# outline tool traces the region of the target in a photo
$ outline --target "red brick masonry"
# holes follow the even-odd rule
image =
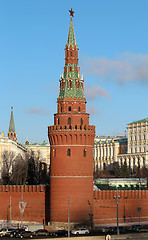
[[[22,197],[26,202],[26,206],[24,212],[24,216],[23,220],[27,222],[33,222],[46,223],[50,221],[50,207],[49,192],[49,188],[45,186],[0,186],[0,219],[9,221],[10,217],[10,195],[11,197],[11,219],[17,221],[21,221],[21,216],[19,207],[19,203]],[[138,222],[139,220],[139,213],[136,208],[139,208],[139,197],[140,195],[140,201],[141,213],[140,215],[141,221],[148,221],[148,191],[141,190],[139,194],[139,191],[118,191],[118,195],[120,196],[119,203],[119,223]],[[117,210],[116,199],[113,197],[117,195],[117,191],[94,191],[94,221],[95,225],[100,224],[109,224],[116,223]]]
[[[21,221],[21,216],[19,207],[19,203],[21,199],[25,200],[26,204],[26,207],[25,207],[23,220],[27,222],[39,222],[41,223],[49,221],[48,217],[49,215],[49,206],[47,202],[49,203],[49,192],[47,187],[43,186],[0,186],[0,219],[3,220],[10,220],[10,195],[11,197],[11,219],[17,221]]]
[[[119,203],[119,223],[138,222],[139,222],[139,214],[138,210],[139,206],[139,195],[140,197],[140,205],[141,209],[140,216],[141,221],[148,221],[148,191],[143,190],[139,192],[139,191],[135,190],[137,191],[118,191],[118,195],[120,196]],[[95,225],[98,224],[103,224],[116,223],[117,219],[117,210],[116,199],[113,197],[117,195],[117,191],[95,191],[94,194],[94,221]]]

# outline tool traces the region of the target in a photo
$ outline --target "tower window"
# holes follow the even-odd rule
[[[69,149],[67,149],[67,156],[70,157],[71,155],[71,150]]]
[[[61,114],[62,112],[62,106],[61,108]]]
[[[68,125],[71,126],[71,118],[68,118]]]
[[[57,150],[53,149],[53,157],[56,157],[56,151]]]
[[[69,112],[71,112],[71,105],[68,109]]]
[[[70,67],[70,72],[72,72],[72,67]]]
[[[78,107],[78,112],[80,112],[80,107]]]
[[[86,157],[86,149],[84,149],[84,153],[83,151],[84,154],[84,157]]]
[[[70,81],[70,88],[72,88],[72,81]]]
[[[60,123],[60,121],[58,117],[57,120],[58,126]]]
[[[83,123],[83,119],[81,117],[81,126]]]
[[[72,56],[72,52],[70,50],[70,56]]]

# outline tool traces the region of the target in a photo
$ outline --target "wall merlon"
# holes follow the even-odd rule
[[[94,200],[104,200],[115,199],[114,196],[117,196],[117,191],[105,190],[101,190],[103,191],[94,191]],[[120,190],[122,191],[119,190],[118,192],[118,196],[120,196],[120,200],[138,200],[139,198],[139,190],[124,191]],[[140,199],[144,199],[148,198],[148,191],[144,190],[141,190],[140,193]]]
[[[45,186],[35,185],[1,185],[0,188],[0,193],[3,192],[9,193],[18,192],[18,193],[21,192],[28,193],[26,192],[30,193],[32,192],[34,193],[45,192],[46,188]]]

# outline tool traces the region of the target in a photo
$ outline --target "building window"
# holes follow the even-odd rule
[[[69,149],[67,149],[67,156],[70,157],[71,155],[71,150]]]
[[[71,105],[68,109],[69,112],[71,112]]]
[[[62,106],[61,108],[61,114],[62,112]]]
[[[72,90],[72,81],[70,81],[70,87]]]
[[[78,107],[78,112],[80,112],[80,107]]]
[[[83,118],[81,118],[81,126],[83,123]]]
[[[59,126],[60,122],[59,117],[57,120]]]
[[[70,51],[70,56],[72,56],[72,51]]]
[[[84,154],[84,157],[86,157],[86,149],[84,149],[84,153],[83,151]]]
[[[71,118],[68,118],[68,125],[71,126]]]
[[[70,67],[70,72],[72,72],[72,67]]]
[[[143,136],[144,138],[145,141],[145,135]]]
[[[56,157],[56,151],[57,150],[53,149],[53,157]]]

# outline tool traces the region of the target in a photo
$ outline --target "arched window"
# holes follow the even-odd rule
[[[56,151],[57,150],[53,149],[53,157],[56,157]]]
[[[83,118],[81,118],[81,126],[83,123]]]
[[[70,67],[70,72],[72,72],[72,67]]]
[[[69,149],[67,149],[67,156],[70,157],[71,155],[71,150]]]
[[[84,157],[86,157],[86,149],[84,149],[84,153],[83,151],[84,154]]]
[[[70,81],[70,88],[72,88],[72,81]]]
[[[69,106],[68,111],[71,112],[71,106]]]
[[[78,107],[78,112],[80,112],[80,107]]]
[[[58,126],[60,123],[60,121],[58,117],[57,120]]]
[[[71,118],[68,118],[68,125],[71,126]]]

